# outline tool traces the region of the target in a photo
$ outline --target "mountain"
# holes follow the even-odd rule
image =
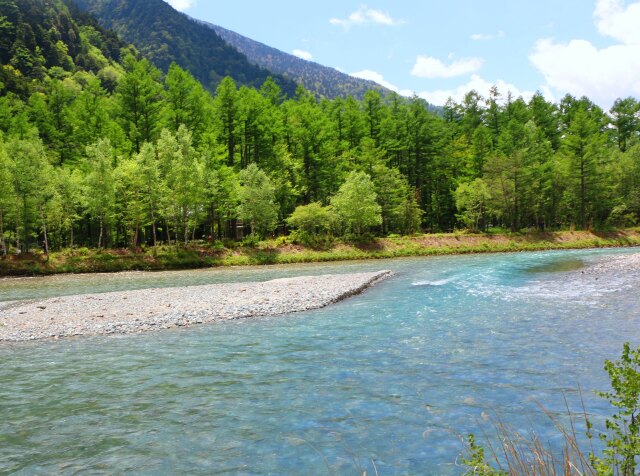
[[[361,100],[367,90],[378,90],[383,96],[389,94],[390,90],[372,81],[356,78],[329,67],[310,61],[302,59],[241,35],[217,25],[205,22],[201,22],[211,28],[224,40],[246,56],[252,63],[293,80],[319,96],[331,99],[338,97],[353,96]]]
[[[71,74],[81,71],[89,71],[99,76],[107,88],[114,86],[118,73],[121,51],[125,44],[121,42],[115,34],[104,29],[91,17],[74,10],[60,0],[0,0],[0,91],[6,90],[27,97],[33,89],[37,89],[49,78],[63,79]]]
[[[225,75],[232,77],[238,85],[260,87],[270,75],[287,95],[293,95],[297,84],[293,81],[250,62],[246,56],[220,38],[214,30],[177,11],[162,0],[64,0],[70,3],[74,3],[81,9],[95,16],[103,27],[113,30],[125,41],[134,45],[141,54],[154,63],[157,67],[166,72],[173,61],[190,73],[212,92]]]

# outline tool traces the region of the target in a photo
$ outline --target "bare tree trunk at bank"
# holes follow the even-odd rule
[[[101,215],[99,221],[100,226],[99,229],[98,248],[102,248],[103,230],[103,218]]]
[[[3,209],[1,207],[0,210],[0,247],[2,251],[2,255],[5,256],[7,255],[7,250],[4,234]]]
[[[154,247],[158,244],[157,243],[156,227],[155,216],[153,210],[152,210],[150,214],[152,222],[152,229],[153,245]]]
[[[167,244],[170,245],[171,243],[171,238],[169,228],[169,223],[168,219],[165,219],[166,235],[167,240]]]
[[[48,237],[46,221],[44,213],[42,206],[40,206],[40,212],[43,229],[44,239],[45,254],[49,255],[49,250]]]
[[[29,252],[29,223],[28,216],[27,197],[25,194],[23,197],[23,227],[24,231],[23,242],[24,252],[27,253]]]

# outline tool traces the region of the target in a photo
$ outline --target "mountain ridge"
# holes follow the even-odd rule
[[[207,89],[213,91],[224,77],[230,76],[240,85],[259,88],[270,75],[286,95],[293,96],[297,84],[291,80],[253,64],[243,54],[219,37],[215,31],[201,24],[185,14],[176,10],[163,0],[65,0],[96,17],[102,26],[116,32],[123,40],[134,45],[141,54],[165,72],[173,62],[192,73]]]
[[[250,62],[293,80],[318,96],[329,99],[351,96],[361,100],[367,90],[375,90],[385,97],[393,91],[373,81],[354,77],[331,67],[312,61],[303,59],[218,25],[198,19],[193,19],[197,22],[203,24],[212,29],[225,41],[247,57]]]

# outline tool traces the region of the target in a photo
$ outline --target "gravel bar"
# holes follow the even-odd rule
[[[16,301],[0,303],[0,341],[20,341],[90,335],[127,334],[257,316],[278,315],[320,308],[360,293],[374,284],[391,276],[393,272],[386,270],[377,272],[296,277],[276,279],[264,282],[215,284],[181,287],[161,288],[66,296],[34,301]]]

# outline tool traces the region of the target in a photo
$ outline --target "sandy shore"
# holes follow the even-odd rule
[[[320,308],[359,293],[376,283],[393,275],[389,270],[379,272],[298,277],[279,279],[263,282],[218,284],[168,288],[161,288],[57,297],[38,301],[17,301],[0,303],[0,341],[20,341],[88,335],[125,334],[199,324],[231,319],[283,314]]]

